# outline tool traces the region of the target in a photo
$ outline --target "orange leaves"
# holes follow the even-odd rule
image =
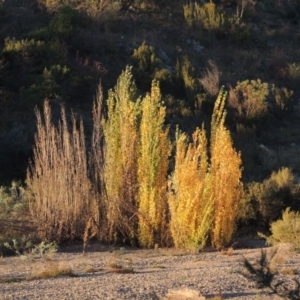
[[[175,170],[170,183],[169,203],[171,215],[170,227],[174,242],[177,247],[199,248],[204,247],[209,233],[213,245],[219,248],[229,243],[235,228],[235,223],[237,215],[238,204],[241,198],[243,191],[243,187],[240,181],[241,177],[241,161],[240,154],[236,152],[233,147],[230,133],[224,126],[225,116],[224,106],[227,94],[221,90],[215,104],[212,120],[210,146],[210,152],[208,151],[208,144],[205,131],[198,128],[193,135],[193,141],[187,145],[187,137],[184,133],[179,135],[176,145]],[[208,152],[211,156],[208,160]]]

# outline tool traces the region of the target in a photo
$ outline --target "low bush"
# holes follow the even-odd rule
[[[62,5],[64,6],[59,7],[57,12],[53,19],[51,21],[49,27],[57,37],[62,38],[69,38],[75,35],[77,30],[79,29],[80,23],[80,17],[78,11],[67,5]]]
[[[300,191],[299,186],[290,168],[283,168],[278,171],[272,173],[270,177],[261,183],[257,182],[250,183],[247,187],[246,192],[247,203],[251,203],[252,217],[262,220],[259,225],[267,226],[281,217],[282,211],[288,207],[292,207],[292,209],[299,210],[299,205]]]
[[[279,88],[274,85],[271,86],[271,91],[272,97],[275,101],[274,100],[275,104],[273,109],[276,116],[281,116],[285,114],[286,113],[291,111],[293,107],[294,101],[293,97],[294,91],[288,89],[284,87],[283,88]]]
[[[280,243],[290,243],[297,247],[300,247],[300,213],[292,211],[288,208],[282,213],[282,218],[271,224],[271,235],[267,239],[267,243],[273,245]]]
[[[234,16],[230,18],[229,17],[227,24],[227,29],[229,36],[231,42],[238,44],[244,44],[250,40],[252,36],[252,31],[250,27],[245,23],[241,21],[241,19]]]
[[[0,251],[5,251],[4,247],[4,243],[9,242],[15,240],[18,244],[17,240],[20,240],[24,234],[30,232],[32,229],[31,225],[27,218],[28,209],[25,196],[25,191],[19,182],[12,182],[11,187],[0,187],[0,247]]]
[[[291,63],[293,64],[288,64],[288,77],[291,82],[294,86],[298,86],[300,82],[300,65],[295,63]]]
[[[135,49],[133,54],[131,57],[131,62],[134,68],[135,76],[137,79],[139,85],[143,85],[141,87],[148,90],[151,85],[152,80],[154,76],[158,71],[161,63],[155,52],[155,47],[151,46],[144,42],[143,41],[142,45]],[[160,76],[159,72],[157,75]]]
[[[224,31],[225,27],[225,14],[211,1],[202,5],[196,2],[192,2],[187,4],[183,6],[184,16],[186,22],[189,27],[196,28],[200,30],[205,30],[211,33],[220,33]]]
[[[209,60],[208,63],[209,67],[205,69],[206,70],[202,73],[202,77],[200,78],[200,82],[207,93],[209,95],[214,97],[218,95],[220,88],[220,77],[222,73],[220,72],[216,63],[216,62]]]
[[[176,95],[177,96],[182,94],[182,96],[185,100],[187,104],[190,108],[194,108],[198,100],[198,95],[200,91],[200,84],[196,77],[196,70],[194,66],[190,60],[188,56],[183,56],[178,59],[176,65],[175,74],[175,78],[177,85],[177,89],[181,92]]]
[[[268,84],[263,82],[259,79],[255,80],[247,80],[237,83],[236,87],[230,91],[229,100],[229,106],[233,111],[235,116],[238,121],[249,125],[253,124],[257,124],[262,121],[264,117],[268,114],[268,99],[269,91]]]

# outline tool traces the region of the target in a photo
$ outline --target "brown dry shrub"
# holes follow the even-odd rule
[[[90,208],[93,201],[91,193],[91,183],[88,177],[88,170],[84,132],[82,121],[78,122],[73,114],[71,120],[71,126],[68,122],[64,106],[61,107],[61,118],[57,127],[53,123],[51,116],[51,110],[49,101],[45,101],[43,116],[40,111],[36,108],[37,126],[37,132],[35,136],[35,144],[33,152],[33,159],[30,163],[27,173],[27,193],[30,211],[38,229],[38,235],[43,239],[54,239],[60,241],[66,239],[71,239],[82,236],[82,232],[86,221],[90,213]]]
[[[220,77],[222,73],[220,72],[216,63],[215,61],[209,60],[208,62],[209,68],[208,66],[202,74],[202,78],[200,78],[200,82],[202,85],[206,93],[213,97],[218,95],[220,88]]]

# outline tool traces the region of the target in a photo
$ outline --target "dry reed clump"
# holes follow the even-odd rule
[[[53,123],[51,116],[51,110],[49,101],[45,101],[43,115],[36,108],[37,126],[37,132],[35,136],[35,143],[33,159],[30,164],[27,174],[27,193],[30,211],[34,220],[38,226],[38,235],[43,239],[53,239],[57,240],[70,239],[81,236],[84,225],[90,213],[90,209],[93,199],[91,196],[91,183],[88,177],[88,169],[83,124],[81,120],[79,123],[73,114],[71,118],[71,125],[68,124],[65,108],[61,106],[61,118],[57,128]]]
[[[52,278],[60,276],[76,277],[76,275],[69,266],[60,265],[51,261],[47,263],[43,271],[33,273],[25,279],[28,280],[43,279]]]
[[[83,252],[85,252],[87,245],[90,239],[91,239],[98,236],[100,230],[99,226],[93,217],[90,217],[87,222],[85,228],[85,230],[83,236]]]
[[[104,168],[105,162],[104,135],[103,127],[104,119],[103,108],[104,110],[103,93],[101,86],[99,86],[94,102],[92,111],[93,121],[93,129],[91,141],[91,149],[89,155],[89,163],[88,161],[89,175],[93,185],[92,192],[94,201],[93,206],[90,210],[92,214],[88,220],[84,235],[84,245],[83,250],[85,250],[86,244],[91,238],[96,237],[104,241],[108,239],[108,230],[107,207],[107,196],[104,176],[105,176]]]
[[[236,119],[240,122],[244,123],[248,125],[253,125],[261,122],[264,117],[269,113],[268,109],[268,105],[269,87],[267,83],[264,83],[259,79],[255,80],[247,80],[240,82],[238,82],[235,88],[230,90],[229,97],[229,106],[234,112]]]
[[[106,267],[106,270],[113,273],[130,274],[134,273],[133,265],[132,260],[131,258],[126,258],[122,257],[125,253],[125,249],[121,247],[120,250],[114,251],[112,254],[110,261]]]
[[[205,70],[202,74],[202,78],[200,79],[200,83],[201,83],[206,93],[210,94],[209,95],[214,97],[218,95],[220,88],[220,77],[222,73],[220,72],[216,63],[215,61],[209,60],[208,63],[209,67],[205,69]]]

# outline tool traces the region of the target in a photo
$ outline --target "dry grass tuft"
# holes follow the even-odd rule
[[[51,261],[43,271],[31,274],[30,276],[26,278],[27,280],[42,279],[52,278],[60,276],[76,277],[76,276],[70,267],[65,266],[61,265],[61,266],[56,264],[52,262]]]
[[[281,273],[285,275],[293,275],[297,274],[297,270],[294,269],[290,267],[286,267],[282,269],[281,268],[280,273]]]
[[[213,97],[218,95],[220,88],[220,77],[222,73],[220,72],[216,63],[215,61],[209,60],[208,63],[209,67],[202,73],[202,78],[200,78],[200,82],[202,85],[206,93]]]
[[[96,273],[104,270],[101,268],[86,267],[84,270],[86,273]]]
[[[132,265],[132,259],[130,258],[125,258],[121,256],[125,253],[124,247],[119,249],[121,250],[113,252],[110,262],[106,267],[106,270],[110,272],[117,273],[124,273],[122,274],[129,273],[134,273],[134,271]]]
[[[234,251],[233,247],[230,247],[226,250],[221,251],[222,256],[223,255],[230,256],[234,255]]]
[[[29,206],[33,219],[36,223],[42,239],[56,240],[71,239],[81,236],[86,221],[90,213],[89,209],[92,205],[93,199],[91,196],[91,183],[88,177],[88,170],[84,132],[82,120],[78,121],[73,113],[71,117],[71,122],[69,123],[64,106],[61,106],[61,117],[57,126],[53,123],[51,109],[49,101],[45,101],[43,114],[36,108],[37,126],[37,131],[35,138],[34,154],[27,173],[27,194],[29,202]]]
[[[107,270],[110,272],[114,273],[129,274],[133,274],[134,272],[133,268],[129,268],[122,265],[116,264],[112,264],[114,263],[107,265]]]

